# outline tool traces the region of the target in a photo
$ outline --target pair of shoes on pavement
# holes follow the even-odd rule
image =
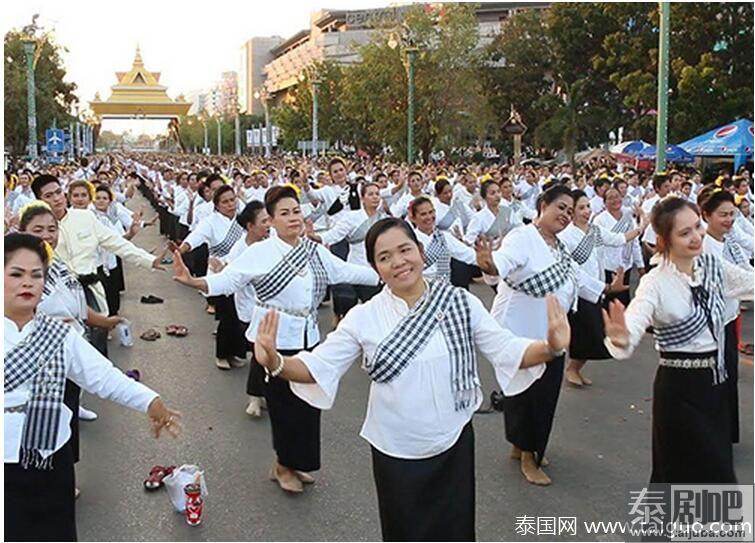
[[[91,410],[87,409],[82,406],[79,406],[78,416],[79,420],[86,421],[95,421],[98,417],[97,413]]]
[[[247,361],[236,357],[232,357],[229,359],[216,358],[216,365],[219,369],[224,370],[229,370],[233,368],[239,368],[247,366]]]
[[[253,417],[258,418],[262,416],[262,410],[267,408],[266,401],[264,397],[250,396],[248,405],[246,409],[246,414]]]

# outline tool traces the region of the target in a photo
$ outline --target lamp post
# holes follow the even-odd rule
[[[217,128],[217,153],[219,157],[222,153],[221,126],[221,119],[219,116],[216,118]]]
[[[404,45],[407,62],[407,79],[408,83],[407,96],[408,100],[407,107],[407,162],[411,165],[414,161],[414,130],[415,96],[415,63],[418,52],[413,33],[407,25],[403,23],[401,35],[397,38],[395,33],[391,33],[388,41],[388,45],[391,49],[395,49],[400,45],[399,40]]]
[[[37,45],[32,36],[30,36],[23,41],[27,64],[27,107],[28,139],[27,148],[28,156],[33,160],[37,158],[37,127],[36,110],[35,89],[34,58]]]
[[[235,136],[235,155],[237,156],[241,155],[240,127],[240,119],[238,109],[237,109],[234,120]]]
[[[270,158],[271,154],[272,134],[269,116],[269,110],[268,101],[270,97],[270,94],[266,87],[263,87],[254,92],[254,98],[261,101],[264,109],[265,125],[266,129],[265,132],[266,136],[265,147],[265,158]]]
[[[656,156],[656,173],[664,171],[666,166],[667,126],[668,104],[668,83],[670,7],[669,2],[660,2],[660,12],[658,74],[657,117]]]

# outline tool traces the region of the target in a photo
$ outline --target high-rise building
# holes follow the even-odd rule
[[[236,71],[229,71],[221,73],[221,78],[217,85],[219,90],[218,103],[218,111],[220,115],[227,117],[232,117],[238,112],[238,76]]]
[[[265,79],[263,68],[274,58],[271,51],[283,42],[283,38],[278,36],[270,37],[255,37],[244,43],[240,50],[240,61],[238,75],[238,100],[241,113],[257,115],[262,113],[263,109],[260,101],[254,98],[254,92],[263,86]]]
[[[186,99],[192,104],[188,112],[189,115],[198,115],[207,110],[208,95],[208,91],[204,90],[197,90],[187,93]]]
[[[389,21],[398,21],[409,6],[397,6],[376,9],[356,10],[320,10],[311,15],[309,27],[280,42],[270,50],[271,59],[263,68],[266,87],[278,100],[287,93],[289,89],[297,84],[299,75],[309,66],[317,62],[332,61],[346,65],[360,62],[358,46],[369,41],[379,23]],[[517,11],[529,9],[543,9],[549,6],[551,2],[484,2],[479,4],[476,10],[481,46],[489,43],[501,29],[504,21]]]

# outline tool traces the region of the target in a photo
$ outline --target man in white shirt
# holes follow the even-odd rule
[[[663,173],[657,173],[653,178],[653,186],[655,194],[643,202],[642,206],[642,210],[645,215],[649,217],[655,204],[671,192],[671,183],[667,174]],[[655,247],[657,239],[652,224],[648,224],[642,237],[643,251],[643,256],[645,260],[645,269],[648,270],[652,267],[650,264],[650,259],[655,252]]]

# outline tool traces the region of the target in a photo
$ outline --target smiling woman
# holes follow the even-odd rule
[[[340,380],[352,364],[361,360],[372,382],[362,436],[370,443],[383,540],[475,540],[475,491],[473,414],[482,401],[475,350],[479,349],[493,364],[498,382],[505,387],[520,367],[540,366],[568,343],[569,328],[566,316],[555,300],[548,300],[548,340],[535,341],[517,337],[499,326],[476,297],[443,281],[424,280],[425,254],[412,228],[401,219],[385,218],[372,225],[365,240],[367,258],[386,286],[373,299],[352,309],[323,343],[309,352],[279,353],[279,311],[268,311],[255,331],[255,359],[279,380],[289,381],[292,393],[317,409],[329,409],[333,405]]]
[[[654,344],[660,359],[653,386],[652,451],[651,483],[690,484],[723,484],[736,482],[732,457],[733,403],[736,386],[726,364],[725,320],[727,299],[751,298],[753,293],[753,272],[712,254],[703,254],[705,231],[697,206],[681,198],[671,197],[660,201],[653,209],[652,225],[658,237],[656,261],[658,265],[642,277],[634,298],[626,309],[617,301],[612,301],[604,317],[607,348],[614,358],[625,359],[630,357],[649,326],[653,326]]]
[[[76,539],[74,488],[74,461],[72,449],[70,422],[73,414],[64,402],[65,380],[69,378],[91,393],[148,414],[156,438],[163,428],[175,435],[180,431],[179,414],[166,406],[154,391],[128,378],[95,350],[73,327],[38,310],[48,272],[49,257],[43,239],[27,234],[10,234],[4,238],[4,391],[4,457],[5,537],[15,541],[48,540],[71,541]]]

